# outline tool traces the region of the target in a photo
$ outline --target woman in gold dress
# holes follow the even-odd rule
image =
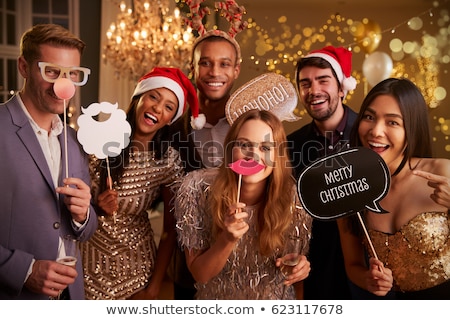
[[[87,299],[157,299],[173,249],[176,244],[175,222],[172,210],[174,189],[178,180],[184,173],[179,153],[167,144],[168,126],[182,116],[188,102],[193,114],[198,115],[198,105],[196,91],[189,79],[178,69],[157,67],[140,79],[134,91],[127,113],[127,119],[132,129],[130,143],[119,156],[110,159],[111,175],[108,175],[107,165],[104,159],[91,158],[92,195],[97,207],[99,226],[93,237],[82,247],[83,263],[85,278],[85,294]],[[149,218],[148,210],[160,200],[164,201],[164,218],[162,235],[157,249],[153,230]]]
[[[378,296],[391,295],[398,299],[450,299],[450,159],[432,158],[431,141],[426,103],[419,89],[410,80],[390,78],[378,83],[368,94],[363,102],[354,130],[354,136],[357,140],[357,144],[372,149],[381,156],[389,168],[391,175],[390,191],[379,204],[389,213],[379,214],[368,211],[364,213],[364,219],[378,259],[375,259],[368,241],[360,232],[361,226],[354,223],[354,217],[342,219],[339,223],[347,273],[350,279],[359,286]],[[371,256],[367,266],[365,251]]]

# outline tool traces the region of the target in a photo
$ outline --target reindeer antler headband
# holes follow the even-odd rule
[[[237,61],[241,62],[241,54],[240,47],[235,38],[236,35],[247,27],[247,22],[242,20],[243,16],[246,12],[244,7],[239,5],[233,0],[228,0],[224,2],[215,2],[215,10],[221,10],[221,15],[231,24],[228,32],[215,29],[207,31],[202,20],[205,15],[210,13],[209,8],[205,7],[201,8],[200,4],[206,0],[186,0],[186,4],[190,7],[191,14],[191,18],[187,20],[187,24],[191,26],[191,28],[198,31],[199,35],[194,44],[194,49],[200,42],[209,37],[215,36],[224,38],[228,41],[235,47],[237,55]]]

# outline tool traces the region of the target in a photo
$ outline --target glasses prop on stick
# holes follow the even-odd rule
[[[64,100],[64,109],[63,113],[64,121],[63,125],[64,127],[64,139],[65,145],[64,149],[65,161],[65,177],[68,178],[68,162],[67,139],[67,101],[71,99],[75,93],[75,86],[83,86],[87,81],[90,73],[90,69],[82,67],[66,67],[46,62],[38,62],[38,66],[41,72],[42,78],[46,81],[53,84],[53,90],[57,97]]]
[[[108,188],[112,189],[113,183],[110,172],[109,157],[115,157],[119,156],[123,149],[127,147],[130,142],[131,132],[131,127],[129,123],[126,119],[126,114],[124,110],[118,108],[118,103],[112,104],[105,101],[100,103],[93,103],[86,108],[81,108],[82,112],[77,121],[79,128],[77,132],[77,137],[85,152],[89,154],[93,154],[99,159],[105,159],[108,175],[107,180]],[[100,121],[95,118],[101,114],[109,115],[108,120]],[[114,223],[116,220],[116,216],[117,212],[113,212]]]

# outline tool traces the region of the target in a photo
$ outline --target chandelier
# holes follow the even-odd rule
[[[188,73],[191,52],[194,39],[191,27],[186,26],[178,8],[174,9],[173,15],[169,14],[168,0],[131,0],[131,6],[128,10],[124,1],[120,2],[120,12],[117,17],[117,21],[111,24],[106,34],[107,41],[103,51],[103,61],[110,64],[115,68],[117,78],[126,77],[135,81],[156,66],[177,67]]]

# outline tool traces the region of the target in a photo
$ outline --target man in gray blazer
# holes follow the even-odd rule
[[[67,77],[75,85],[83,85],[87,80],[89,69],[79,67],[85,44],[67,30],[57,25],[47,24],[34,26],[22,36],[20,55],[18,59],[18,68],[25,81],[22,90],[5,103],[0,105],[0,261],[0,299],[47,299],[60,296],[65,299],[84,299],[83,277],[80,256],[75,269],[56,262],[59,243],[68,234],[80,241],[86,241],[94,232],[97,226],[96,214],[91,205],[90,182],[87,158],[77,141],[75,130],[67,127],[67,145],[60,115],[64,112],[65,103],[55,92],[54,85],[61,77]],[[68,86],[63,94],[67,96]]]

